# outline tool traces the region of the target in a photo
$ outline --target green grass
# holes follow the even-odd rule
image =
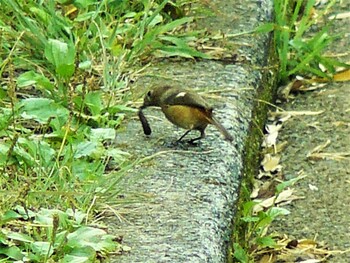
[[[279,78],[282,83],[288,81],[288,79],[296,75],[301,75],[305,77],[319,77],[331,79],[336,70],[337,66],[347,67],[349,66],[337,60],[324,56],[325,50],[338,38],[343,36],[333,36],[329,34],[329,29],[332,24],[332,20],[324,25],[323,18],[336,2],[335,0],[327,2],[327,6],[323,7],[321,11],[314,15],[314,7],[316,0],[305,1],[301,0],[291,1],[283,0],[285,1],[274,1],[275,21],[274,27],[275,43],[280,64]],[[320,67],[320,64],[324,66],[325,70]]]
[[[139,70],[155,56],[167,57],[173,56],[209,58],[208,56],[191,48],[187,42],[191,40],[181,28],[192,21],[192,17],[185,17],[182,8],[187,5],[185,1],[179,1],[176,5],[168,1],[109,1],[79,0],[71,4],[67,1],[10,0],[1,3],[0,24],[0,73],[2,77],[0,92],[0,206],[0,262],[29,259],[33,262],[73,262],[81,260],[97,261],[113,251],[119,251],[114,241],[101,229],[86,227],[101,210],[104,205],[119,202],[117,197],[122,190],[118,184],[125,174],[136,163],[141,161],[124,150],[108,146],[114,139],[123,120],[136,111],[131,105],[128,79],[130,75]],[[79,239],[76,235],[88,237]],[[87,240],[94,239],[94,245]]]

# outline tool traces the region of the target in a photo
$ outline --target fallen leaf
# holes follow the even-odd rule
[[[278,136],[278,132],[277,130],[275,131],[271,132],[273,133],[268,133],[267,136],[266,134],[262,143],[262,147],[266,148],[271,147],[275,147],[277,138]]]
[[[328,139],[325,143],[317,146],[313,149],[307,154],[307,158],[313,160],[327,159],[334,160],[341,160],[346,159],[350,156],[350,152],[339,152],[329,153],[321,152],[332,142],[329,140]]]
[[[331,142],[332,141],[328,140],[323,144],[319,145],[312,149],[307,155],[308,158],[311,154],[320,152],[321,151],[327,147]]]
[[[300,197],[293,195],[294,191],[294,189],[288,188],[280,193],[277,197],[275,196],[268,198],[255,205],[253,209],[253,212],[256,213],[265,209],[273,206],[278,204],[280,205],[284,204],[283,205],[289,204],[291,201],[299,199],[301,199],[304,197]],[[257,201],[259,200],[254,200]]]
[[[330,79],[324,78],[314,78],[308,81],[311,83],[325,83],[334,81],[338,82],[349,81],[350,79],[350,69],[348,69],[339,72],[333,75],[334,76]]]
[[[350,152],[341,152],[339,153],[318,153],[312,154],[308,156],[308,159],[315,160],[324,160],[326,159],[331,160],[335,160],[339,161],[341,160],[348,159],[350,156]]]
[[[305,83],[303,80],[299,79],[294,79],[294,80],[290,82],[286,85],[282,86],[278,88],[277,93],[278,98],[282,100],[287,101],[291,92],[295,92],[300,90],[300,89]]]
[[[327,18],[330,20],[338,19],[342,19],[349,18],[350,16],[350,12],[343,12],[345,13],[341,13],[334,15],[332,15]]]
[[[350,69],[348,69],[344,71],[338,73],[333,76],[333,80],[337,82],[345,81],[349,81],[350,79]]]
[[[286,111],[280,112],[282,111],[271,112],[271,115],[274,116],[284,116],[288,115],[293,116],[312,115],[318,115],[323,113],[324,111],[322,110],[320,111]]]
[[[276,259],[274,255],[272,254],[265,254],[259,261],[259,263],[271,263],[276,262]]]
[[[299,263],[316,263],[321,262],[324,260],[316,259],[309,259],[307,260],[299,261]]]
[[[308,185],[310,190],[313,191],[318,191],[319,190],[318,187],[311,184]]]
[[[270,155],[272,154],[266,154],[261,162],[261,165],[264,171],[267,172],[272,172],[282,168],[282,167],[279,163],[281,157],[277,155],[273,156]]]

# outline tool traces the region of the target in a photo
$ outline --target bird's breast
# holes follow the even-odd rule
[[[166,105],[161,108],[167,119],[174,124],[185,129],[191,130],[194,129],[203,130],[210,122],[211,112],[204,109],[197,108],[184,105]]]

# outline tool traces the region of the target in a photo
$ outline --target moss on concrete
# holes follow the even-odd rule
[[[246,222],[241,221],[243,205],[250,200],[250,195],[252,190],[254,178],[258,171],[260,164],[260,150],[263,133],[263,127],[266,122],[267,114],[270,107],[270,103],[274,101],[277,87],[277,72],[278,67],[277,66],[273,68],[268,67],[264,70],[260,87],[258,89],[254,107],[252,114],[252,121],[250,125],[250,133],[246,140],[244,148],[244,160],[243,177],[241,181],[239,198],[236,215],[234,222],[234,229],[232,237],[232,245],[229,251],[228,260],[229,263],[234,262],[233,255],[233,243],[239,243],[247,252],[248,250],[250,232]],[[270,40],[271,44],[266,60],[266,65],[277,65],[277,56],[275,52],[271,36]]]

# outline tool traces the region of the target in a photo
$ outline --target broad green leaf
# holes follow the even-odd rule
[[[186,17],[171,22],[167,24],[153,28],[152,29],[147,31],[147,32],[142,39],[138,39],[140,40],[134,42],[133,47],[133,53],[137,54],[142,50],[150,46],[153,48],[155,48],[153,44],[156,41],[157,37],[178,27],[193,20],[193,18],[187,17]]]
[[[233,254],[234,258],[238,260],[238,261],[242,263],[246,263],[249,262],[249,258],[247,253],[238,243],[234,243],[233,246]]]
[[[44,141],[41,140],[36,138],[19,138],[15,150],[16,148],[16,153],[22,154],[25,153],[24,155],[29,157],[31,159],[36,160],[40,160],[42,166],[46,166],[49,165],[53,158],[55,154],[55,150],[51,148],[49,144]]]
[[[115,139],[116,133],[115,129],[109,128],[97,128],[95,129],[91,129],[90,140],[94,141],[111,140]]]
[[[67,245],[73,248],[78,247],[86,247],[84,246],[92,247],[96,251],[112,251],[115,249],[116,245],[113,240],[113,236],[109,235],[104,231],[100,229],[89,227],[80,227],[74,232],[68,235],[67,238],[68,240]]]
[[[68,210],[67,208],[66,214],[73,218],[74,218],[74,219],[77,224],[81,224],[86,217],[87,214],[82,212],[82,211],[76,209],[74,210],[70,208]]]
[[[78,143],[77,148],[76,146],[76,151],[74,155],[75,158],[79,158],[87,156],[90,156],[97,151],[100,144],[97,142],[93,142],[87,141],[89,142],[84,142]]]
[[[260,237],[256,238],[256,243],[260,246],[265,247],[269,247],[273,248],[276,247],[277,243],[276,242],[272,237],[268,236],[264,237]]]
[[[177,46],[166,45],[162,45],[158,47],[159,51],[167,56],[178,56],[190,58],[197,57],[208,59],[210,58],[210,56],[204,53],[198,51],[188,46],[187,42],[180,38],[172,36],[160,36],[159,38],[162,40],[168,41],[176,45]]]
[[[62,247],[66,242],[66,236],[67,236],[69,232],[66,230],[60,230],[56,235],[54,241],[54,249],[56,249]],[[48,233],[53,233],[51,232],[50,232]]]
[[[71,43],[68,44],[59,40],[53,39],[49,39],[45,47],[45,55],[49,62],[50,62],[55,66],[56,72],[60,77],[67,78],[71,77],[74,73],[75,69],[74,61],[75,63],[75,46]]]
[[[123,18],[132,18],[136,16],[138,14],[135,12],[130,12],[126,13],[124,16],[123,14]]]
[[[279,216],[282,215],[286,215],[290,214],[290,211],[284,208],[280,207],[273,207],[266,212],[272,219],[274,219]]]
[[[118,57],[124,54],[126,50],[125,50],[121,44],[113,43],[111,46],[111,51],[113,55],[113,56]]]
[[[6,247],[0,246],[0,255],[5,255],[10,258],[13,259],[18,260],[20,263],[24,256],[20,248],[16,246]],[[1,260],[0,260],[1,263],[3,261]],[[5,261],[8,262],[10,261]]]
[[[87,60],[79,63],[79,68],[82,69],[86,70],[87,69],[91,69],[92,62],[90,61],[92,60]]]
[[[16,157],[16,158],[19,162],[23,162],[29,166],[36,166],[37,164],[36,157],[27,152],[27,149],[21,146],[17,145],[16,145],[13,152]]]
[[[28,220],[26,219],[35,217],[36,214],[31,210],[27,209],[29,208],[25,209],[23,206],[17,205],[16,204],[15,211],[16,211],[21,215],[23,219]]]
[[[46,255],[50,256],[52,255],[54,251],[52,245],[51,247],[49,242],[36,241],[31,244],[31,248],[34,253],[42,256],[46,256]]]
[[[41,20],[42,23],[46,25],[49,23],[50,16],[49,14],[45,12],[43,8],[31,7],[30,10],[34,15],[35,13],[36,18]]]
[[[23,234],[24,233],[11,232],[7,234],[7,237],[14,240],[25,242],[34,242],[34,240],[31,236]]]
[[[59,220],[58,219],[59,226],[65,229],[71,227],[72,225],[69,221],[68,217],[69,217],[66,213],[60,210],[56,209],[48,209],[42,208],[36,215],[34,222],[36,223],[50,227],[54,226],[53,225],[53,216],[56,215],[57,215]]]
[[[86,263],[95,262],[96,254],[95,250],[93,248],[89,247],[74,247],[68,254],[64,256],[62,263]]]
[[[24,87],[32,85],[37,85],[40,87],[42,87],[51,91],[52,89],[53,91],[54,86],[50,81],[49,79],[48,79],[44,76],[33,71],[29,71],[20,75],[17,79],[17,83],[18,87]]]
[[[84,160],[86,159],[80,158],[82,159],[78,159],[74,160],[72,167],[72,174],[77,178],[82,181],[88,181],[95,180],[101,177],[103,174],[105,168],[105,164],[101,163],[103,162],[99,160],[94,160],[93,162],[89,161]]]
[[[22,218],[22,216],[16,212],[12,210],[9,210],[5,212],[0,218],[1,225],[2,224],[6,222],[10,221],[14,219]]]
[[[102,92],[98,91],[94,92],[91,92],[87,94],[86,93],[85,102],[86,106],[88,107],[91,113],[91,114],[95,116],[100,114],[103,108],[102,97]]]
[[[8,157],[7,153],[10,148],[10,143],[5,144],[5,143],[4,141],[1,145],[0,143],[0,165],[4,165],[7,164],[8,158]]]
[[[2,88],[0,88],[0,100],[1,100],[8,97],[8,95],[6,91]],[[1,59],[0,61],[0,65],[2,63]]]
[[[69,114],[68,110],[62,106],[56,103],[52,100],[44,98],[30,98],[23,100],[19,103],[21,116],[26,119],[33,119],[43,124],[47,123],[50,118],[61,117],[67,119]]]

